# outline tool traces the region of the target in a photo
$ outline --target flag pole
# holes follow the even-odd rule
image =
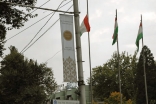
[[[145,59],[143,45],[144,47],[143,38],[142,36],[142,43],[143,55],[143,62],[144,74],[144,78],[145,88],[146,100],[146,104],[148,104],[148,100],[147,87],[146,75],[145,64]],[[142,23],[142,14],[141,16],[141,25]],[[143,27],[142,28],[143,30]]]
[[[91,65],[91,61],[90,48],[90,35],[88,31],[88,41],[89,55],[89,59],[90,73],[90,100],[91,104],[92,104],[93,98],[92,85],[92,72]],[[87,10],[88,22],[89,20],[89,13],[88,4],[88,0],[87,1]]]
[[[118,33],[117,35],[117,47],[118,59],[118,69],[119,73],[118,71],[119,77],[119,85],[120,97],[120,104],[122,104],[122,99],[121,86],[121,79],[120,70],[119,65],[120,67],[119,60],[120,62],[119,50],[118,37]],[[117,18],[117,8],[116,10],[116,20]]]

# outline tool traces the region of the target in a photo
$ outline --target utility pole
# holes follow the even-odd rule
[[[75,25],[75,33],[76,37],[75,35],[76,41],[77,56],[78,73],[78,83],[80,94],[80,104],[86,104],[85,87],[83,73],[82,61],[82,57],[81,44],[80,36],[80,32],[79,25],[80,27],[79,22],[79,15],[78,4],[78,0],[73,0],[74,17]]]

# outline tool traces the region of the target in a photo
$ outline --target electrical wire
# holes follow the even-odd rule
[[[49,0],[40,6],[38,7],[41,7],[48,3],[50,0]],[[38,11],[37,7],[35,10],[30,13],[30,14],[36,11],[37,9]]]
[[[71,0],[69,1],[63,5],[62,6],[61,5],[59,9],[63,7],[72,1],[73,0]],[[46,11],[42,13],[48,12],[49,11]]]
[[[62,8],[63,7],[72,1],[73,0],[70,0],[70,1],[59,7]]]
[[[47,62],[52,59],[55,55],[62,51],[63,50],[60,50],[57,52],[50,58],[45,62]]]
[[[49,14],[44,17],[31,25],[19,32],[13,36],[7,39],[6,41],[10,40],[11,39],[19,34],[23,32],[29,28],[36,24],[47,17],[53,13],[53,12]]]
[[[54,12],[50,13],[36,22],[24,29],[11,37],[6,40],[5,41],[5,42],[13,38],[23,32],[31,27],[39,22],[47,17],[53,13]],[[71,2],[72,0],[68,2],[59,8],[59,9]]]
[[[21,53],[24,53],[26,51],[35,43],[48,31],[58,22],[60,18],[56,20],[44,33],[38,38],[28,47]],[[69,7],[67,11],[68,11],[73,5]],[[64,12],[64,14],[65,14],[65,13]]]
[[[11,39],[12,38],[16,36],[24,31],[37,23],[47,17],[53,13],[53,12],[49,14],[44,17],[38,21],[28,27],[15,35],[6,40],[6,41]],[[57,23],[55,22],[58,22],[59,19],[54,22],[56,23],[52,23],[54,24],[48,28],[39,38],[26,49],[23,53],[27,50],[40,38],[53,26]],[[68,2],[67,3],[60,7],[61,8],[71,2],[72,0]],[[61,50],[57,52],[52,58],[53,58],[56,54],[60,52]],[[69,7],[67,11],[73,6],[73,5]],[[51,58],[47,60],[47,61],[51,59]],[[49,1],[50,1],[51,0],[49,0]],[[65,14],[65,13],[64,12],[64,14]],[[21,54],[22,54],[22,53],[21,52]],[[18,57],[19,57],[19,56],[18,55]],[[4,58],[3,59],[4,61]]]
[[[41,28],[37,33],[30,41],[22,50],[20,53],[22,53],[22,51],[26,49],[26,48],[35,38],[40,32],[47,24],[49,22],[56,12],[53,12],[53,13],[48,20]],[[58,10],[61,5],[64,1],[64,0],[59,4],[59,5],[57,9]]]

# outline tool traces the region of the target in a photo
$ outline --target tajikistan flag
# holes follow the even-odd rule
[[[88,19],[88,16],[86,15],[82,23],[81,22],[80,31],[80,36],[85,32],[90,32],[90,27]]]
[[[139,51],[139,40],[143,38],[143,33],[142,22],[140,22],[140,24],[138,34],[136,40],[136,45],[138,49],[136,50]]]
[[[113,38],[112,36],[113,40],[112,45],[114,45],[116,43],[118,34],[118,29],[117,16],[115,19],[114,31]]]

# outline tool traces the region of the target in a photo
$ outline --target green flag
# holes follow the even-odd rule
[[[135,43],[137,47],[137,51],[139,51],[139,40],[143,38],[143,31],[142,26],[142,22],[140,22],[140,24],[138,34],[136,39],[136,43]]]
[[[115,22],[114,31],[112,39],[113,38],[112,46],[113,45],[116,43],[118,34],[118,28],[117,17],[115,18]]]

